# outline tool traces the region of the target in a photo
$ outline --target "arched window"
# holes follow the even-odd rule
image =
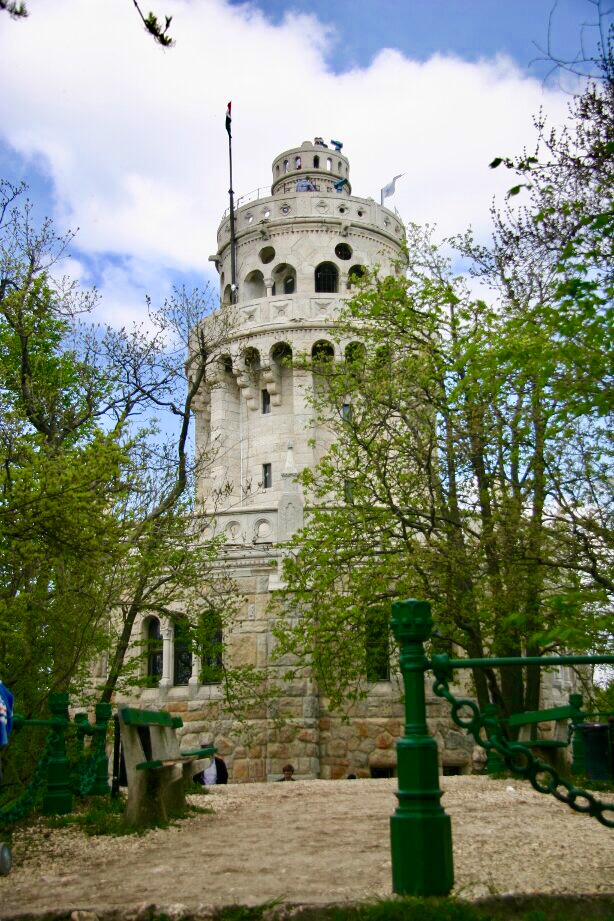
[[[366,611],[365,624],[365,646],[366,676],[368,681],[373,682],[390,679],[390,623],[389,610],[384,607],[375,607]]]
[[[186,619],[177,619],[174,624],[174,680],[173,682],[175,686],[187,686],[192,673],[192,659],[191,644],[188,625]]]
[[[220,366],[220,370],[225,374],[232,375],[233,368],[232,361],[232,357],[227,354],[220,356],[219,362]]]
[[[296,271],[291,265],[284,263],[280,263],[275,269],[272,274],[274,283],[273,288],[273,294],[277,294],[281,293],[290,294],[295,293],[296,287]]]
[[[163,643],[161,635],[160,621],[155,617],[151,617],[146,621],[145,628],[145,637],[147,661],[147,669],[146,673],[148,685],[153,686],[157,685],[163,674]]]
[[[247,275],[244,282],[243,296],[247,299],[256,299],[266,296],[266,288],[263,275],[259,270],[254,270]]]
[[[366,273],[365,267],[361,265],[357,264],[352,266],[349,270],[348,275],[348,287],[350,287],[361,279],[365,277]]]
[[[288,172],[289,162],[287,159],[283,161],[283,167],[284,173],[287,173]]]
[[[201,671],[200,680],[202,684],[218,684],[222,678],[223,654],[223,638],[221,618],[217,613],[209,613],[202,618],[199,628],[199,640],[201,663]]]
[[[345,349],[345,359],[348,364],[355,365],[361,364],[365,360],[366,354],[366,350],[364,344],[360,342],[350,342]]]
[[[256,374],[260,371],[260,355],[258,350],[252,347],[248,347],[243,354],[243,359],[245,368],[249,373]]]
[[[331,171],[332,169],[332,160],[329,156],[326,161],[326,165],[327,171]]]
[[[328,340],[318,340],[313,344],[311,352],[313,363],[322,364],[326,362],[332,362],[334,358],[334,347]]]
[[[292,359],[292,348],[288,343],[282,342],[278,342],[272,348],[270,353],[272,361],[285,366],[290,366]]]
[[[232,300],[232,292],[231,285],[229,284],[224,287],[223,298],[222,303],[225,305],[230,305]]]
[[[320,160],[319,156],[315,155],[313,159],[313,165],[315,169],[319,168],[320,164]]]
[[[316,293],[336,293],[338,290],[338,271],[335,265],[329,262],[324,262],[317,266],[315,272],[315,289]]]
[[[295,161],[295,169],[301,169],[302,165],[301,157],[300,156],[296,156]]]

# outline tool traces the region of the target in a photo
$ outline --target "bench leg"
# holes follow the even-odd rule
[[[126,811],[126,825],[142,828],[169,821],[165,800],[162,794],[163,784],[162,771],[152,771],[136,771],[129,784]]]
[[[160,773],[166,774],[163,786],[163,795],[165,808],[169,817],[184,815],[186,810],[184,777],[185,765],[174,765],[163,769]]]

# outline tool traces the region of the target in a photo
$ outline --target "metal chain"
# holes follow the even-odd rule
[[[436,695],[447,700],[451,706],[453,723],[470,733],[477,744],[487,751],[493,750],[499,753],[512,772],[528,780],[536,791],[551,795],[577,812],[588,814],[607,827],[614,828],[614,819],[607,818],[605,813],[614,811],[614,804],[604,803],[587,791],[576,787],[560,775],[553,766],[535,756],[531,750],[520,742],[512,742],[506,739],[496,718],[485,716],[473,700],[456,698],[449,688],[449,668],[432,664],[435,680],[432,688]]]
[[[17,800],[4,810],[0,810],[0,827],[5,827],[26,817],[33,809],[37,799],[39,791],[46,781],[46,771],[56,739],[56,735],[61,729],[52,727],[47,737],[43,751],[28,785],[23,793]]]

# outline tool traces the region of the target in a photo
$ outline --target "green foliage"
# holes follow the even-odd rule
[[[0,0],[0,11],[7,11],[10,17],[15,19],[26,18],[29,14],[25,3],[20,0]]]
[[[164,26],[161,26],[155,14],[150,11],[146,16],[142,12],[137,0],[132,1],[141,19],[146,30],[154,39],[159,44],[163,47],[173,47],[174,41],[168,33],[172,21],[172,17],[166,16]]]
[[[494,896],[478,902],[472,902],[451,898],[432,898],[400,897],[393,899],[382,899],[376,902],[342,905],[277,907],[272,903],[256,906],[230,906],[216,910],[213,921],[258,921],[263,918],[272,921],[285,921],[291,917],[297,921],[604,921],[611,917],[612,898],[608,896],[591,899],[586,897],[534,895],[514,898]],[[162,916],[152,915],[153,920]]]
[[[220,540],[205,534],[209,521],[196,507],[192,486],[212,456],[190,457],[189,442],[192,402],[210,370],[216,343],[227,338],[231,314],[201,322],[211,305],[207,295],[177,291],[159,311],[150,310],[153,332],[88,328],[81,319],[96,301],[93,292],[80,292],[71,281],[57,281],[51,269],[61,257],[71,236],[58,237],[48,220],[37,226],[30,203],[18,207],[22,190],[0,182],[0,675],[15,695],[16,711],[28,717],[43,714],[49,691],[66,690],[83,701],[89,696],[109,700],[116,689],[142,684],[145,669],[142,657],[126,655],[133,638],[137,644],[149,616],[176,622],[178,633],[183,625],[186,651],[201,651],[210,620],[217,630],[216,662],[220,656],[220,629],[227,632],[239,604],[232,580],[215,566]],[[7,781],[11,786],[27,779],[38,757],[25,732],[13,738],[4,758]],[[154,424],[139,428],[134,420],[155,411],[165,412],[176,422],[173,433],[161,440]],[[92,663],[104,653],[110,666],[103,687],[92,679]],[[223,686],[232,690],[242,684],[235,674]]]
[[[593,696],[594,709],[600,712],[614,715],[614,677],[612,677],[610,670],[608,683],[604,687],[595,686]]]
[[[357,293],[342,311],[336,336],[341,350],[359,334],[364,347],[337,364],[313,360],[314,403],[319,429],[330,434],[331,448],[318,467],[301,478],[309,500],[305,529],[290,542],[284,568],[286,585],[278,597],[277,653],[300,669],[312,666],[320,688],[338,708],[368,691],[365,655],[373,613],[396,599],[415,597],[431,600],[442,649],[455,644],[472,657],[545,654],[555,651],[608,651],[611,647],[612,552],[611,441],[612,264],[612,157],[606,154],[614,125],[614,87],[611,54],[605,60],[606,78],[573,103],[571,127],[559,137],[536,125],[552,159],[546,165],[536,156],[516,161],[495,159],[526,177],[531,206],[495,212],[492,246],[478,246],[469,235],[454,241],[489,290],[491,303],[472,297],[429,237],[417,227],[408,228],[408,274],[362,280]],[[539,707],[540,669],[473,673],[479,703],[493,700],[503,714]]]

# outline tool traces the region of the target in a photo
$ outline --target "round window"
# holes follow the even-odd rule
[[[363,217],[364,215],[364,210],[360,209],[358,209],[357,213],[359,217]]]
[[[282,205],[281,212],[284,214],[288,214],[290,211],[291,210],[289,206],[288,205],[284,205],[283,207]]]
[[[275,251],[272,246],[268,246],[261,249],[259,255],[261,262],[265,264],[272,262],[275,256]]]
[[[352,249],[348,244],[344,243],[338,243],[335,248],[335,254],[339,259],[346,260],[350,260],[352,253]]]
[[[342,206],[341,205],[338,209],[339,213],[343,214],[347,211],[346,207]]]
[[[270,208],[267,207],[263,212],[263,216],[266,220],[267,219],[270,217],[271,213]]]
[[[250,224],[253,222],[254,218],[252,214],[248,214],[246,217],[246,221],[249,225]]]

